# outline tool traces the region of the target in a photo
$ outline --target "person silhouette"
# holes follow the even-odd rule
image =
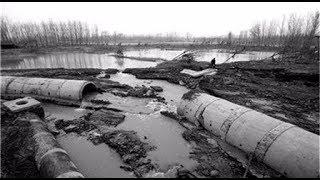
[[[211,68],[215,68],[216,61],[214,57],[211,61],[211,65],[210,63],[211,67]]]

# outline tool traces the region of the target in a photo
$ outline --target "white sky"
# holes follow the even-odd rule
[[[125,2],[62,2],[30,2],[26,3],[18,2],[1,2],[1,13],[14,21],[33,21],[37,22],[50,19],[57,21],[76,20],[85,21],[89,24],[97,24],[100,29],[106,30],[111,33],[115,31],[127,34],[150,34],[176,32],[181,35],[185,35],[186,33],[190,33],[195,36],[202,36],[225,35],[230,31],[237,33],[242,30],[248,29],[255,21],[277,19],[281,19],[284,14],[288,14],[293,12],[304,15],[311,11],[320,10],[320,2],[284,2],[280,3],[274,2],[237,2],[201,2],[197,3],[193,2],[177,2],[173,3],[167,2],[131,2],[133,3]]]

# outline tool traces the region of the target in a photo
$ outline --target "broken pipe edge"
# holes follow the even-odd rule
[[[284,122],[248,108],[232,103],[223,99],[219,98],[203,93],[189,93],[190,98],[182,98],[177,110],[178,114],[184,116],[190,121],[197,124],[201,124],[204,128],[211,132],[215,135],[220,137],[225,141],[249,154],[254,154],[256,159],[263,162],[287,177],[311,177],[315,178],[319,177],[319,136],[289,123]]]
[[[50,178],[85,178],[78,170],[75,164],[71,160],[67,152],[62,149],[52,134],[47,130],[46,125],[38,116],[33,113],[26,112],[23,116],[26,120],[30,122],[31,126],[30,125],[33,136],[33,140],[35,152],[35,158],[37,165],[38,169],[43,177]]]
[[[1,97],[5,99],[13,99],[28,96],[38,99],[56,103],[58,104],[72,106],[80,106],[84,95],[90,92],[98,90],[97,89],[96,85],[92,82],[81,80],[52,79],[48,78],[35,78],[23,77],[5,76],[1,76]]]

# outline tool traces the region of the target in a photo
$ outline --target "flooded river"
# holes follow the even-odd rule
[[[39,55],[38,57],[26,58],[20,61],[16,61],[9,63],[2,63],[2,69],[24,69],[47,68],[99,68],[103,69],[110,68],[114,68],[122,70],[126,68],[136,68],[153,67],[163,61],[146,61],[128,58],[124,58],[114,57],[112,53],[103,54],[81,53],[56,53],[52,54]],[[125,51],[124,55],[129,57],[144,58],[157,58],[167,60],[171,60],[175,57],[182,53],[185,50],[169,50],[154,48],[156,49],[133,50]],[[199,50],[195,51],[195,59],[198,61],[210,61],[212,58],[216,58],[216,63],[218,64],[223,62],[227,59],[232,56],[232,53],[226,51],[221,49],[214,49],[210,50]],[[248,51],[242,54],[238,54],[228,62],[238,61],[242,61],[259,60],[271,56],[274,52],[266,52]]]

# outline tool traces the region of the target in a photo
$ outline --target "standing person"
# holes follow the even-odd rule
[[[211,68],[215,68],[216,61],[214,57],[211,61],[211,65],[210,63],[211,67]]]

